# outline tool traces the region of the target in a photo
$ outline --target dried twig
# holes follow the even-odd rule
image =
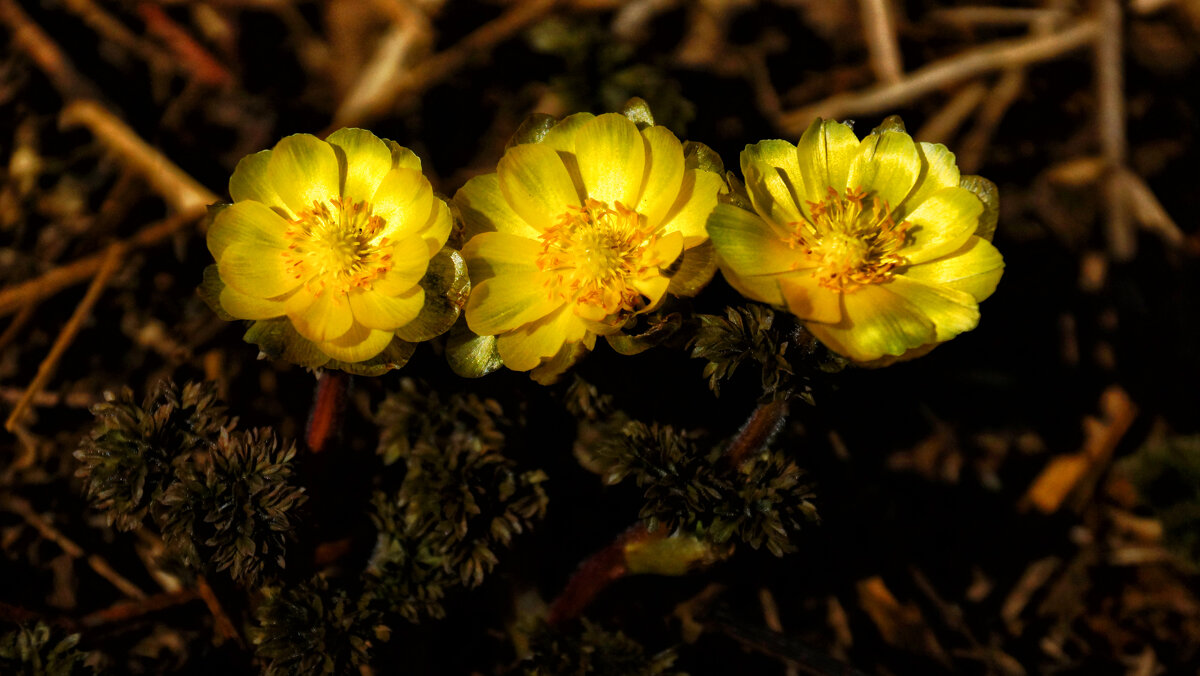
[[[984,83],[976,81],[960,89],[937,113],[930,117],[914,136],[918,140],[936,143],[943,143],[951,139],[965,120],[972,114],[987,95],[989,89]]]
[[[33,304],[94,276],[102,266],[105,254],[101,252],[53,269],[34,279],[0,290],[0,317],[14,313],[29,304]],[[119,242],[127,251],[156,245],[184,227],[198,220],[206,213],[203,208],[175,215],[146,227],[127,240]]]
[[[912,72],[900,82],[875,86],[858,92],[838,94],[795,111],[784,113],[777,121],[777,127],[790,136],[799,135],[815,117],[836,119],[854,115],[873,113],[896,108],[942,87],[973,78],[986,73],[1053,59],[1093,42],[1100,30],[1099,21],[1090,18],[1078,21],[1070,27],[1047,36],[998,41],[938,61]]]
[[[938,9],[929,13],[930,18],[946,23],[969,25],[1018,26],[1045,21],[1059,21],[1067,16],[1066,11],[1050,8],[1026,8],[991,6],[973,6]]]
[[[98,89],[80,74],[56,43],[28,16],[14,0],[0,0],[0,21],[7,25],[11,30],[13,45],[26,54],[49,79],[59,93],[66,99],[85,98],[94,98],[98,96]]]
[[[869,52],[871,66],[880,82],[891,84],[899,83],[903,78],[903,69],[893,11],[888,0],[859,0],[860,10],[865,34],[864,38]]]
[[[76,559],[85,558],[89,566],[98,574],[127,596],[137,599],[145,599],[146,595],[141,589],[115,571],[105,559],[97,554],[87,555],[85,551],[39,515],[28,501],[14,495],[0,495],[0,508],[18,515],[40,533],[42,537],[55,543],[69,556]]]
[[[5,423],[6,430],[13,431],[36,394],[41,391],[51,376],[59,360],[70,345],[109,281],[120,265],[125,249],[122,244],[118,243],[110,246],[92,282],[84,296],[54,342],[48,355],[43,359],[33,380],[29,385],[21,399],[13,409]]]
[[[1119,0],[1098,0],[1098,14],[1101,30],[1095,43],[1094,55],[1098,110],[1097,120],[1101,148],[1108,170],[1104,192],[1107,203],[1105,213],[1109,253],[1115,261],[1131,260],[1136,253],[1136,237],[1130,213],[1125,200],[1125,192],[1121,187],[1119,170],[1124,166],[1127,150],[1125,124],[1122,50],[1122,11]]]
[[[65,128],[80,126],[86,127],[124,162],[139,172],[151,187],[155,189],[169,205],[179,211],[184,212],[218,202],[218,197],[141,138],[121,120],[95,101],[77,101],[65,107],[60,116],[60,124]]]
[[[374,99],[370,106],[354,111],[339,111],[334,120],[333,128],[367,123],[383,115],[391,109],[403,106],[426,89],[450,76],[462,68],[472,59],[489,51],[498,44],[510,38],[529,25],[547,15],[556,5],[558,0],[531,0],[527,2],[514,3],[510,9],[500,16],[470,33],[451,48],[431,56],[391,82],[390,90]],[[347,112],[354,112],[358,117],[349,117]]]

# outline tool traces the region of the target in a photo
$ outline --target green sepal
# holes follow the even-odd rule
[[[500,368],[504,364],[496,348],[496,336],[480,336],[471,331],[463,321],[450,328],[446,345],[446,356],[448,364],[455,373],[463,377],[476,378],[484,376]]]
[[[718,153],[705,144],[693,141],[684,141],[683,146],[685,161],[685,168],[709,171],[721,175],[725,174],[724,164]]]
[[[225,286],[219,275],[218,267],[215,263],[204,268],[202,281],[197,290],[198,295],[209,308],[221,319],[225,321],[233,321],[237,319],[224,310],[220,303],[220,295]]]
[[[544,386],[548,386],[557,382],[560,376],[573,366],[580,359],[589,352],[588,346],[582,342],[568,342],[563,345],[559,352],[530,371],[530,377],[536,382]]]
[[[984,207],[979,219],[979,224],[974,234],[988,241],[993,239],[999,216],[999,198],[997,186],[991,180],[975,175],[968,175],[960,177],[960,187],[969,190],[979,198]]]
[[[718,203],[729,204],[754,213],[754,208],[747,191],[744,185],[732,171],[728,171],[725,178],[729,189],[718,193]]]
[[[286,316],[272,319],[254,321],[242,338],[247,342],[257,345],[264,354],[271,358],[285,361],[307,368],[315,368],[323,366],[330,361],[329,356],[320,351],[315,344],[299,334]]]
[[[904,123],[899,115],[890,115],[881,122],[880,125],[873,129],[871,133],[874,135],[881,135],[886,132],[894,132],[907,133]]]
[[[639,97],[631,97],[623,106],[620,112],[637,126],[641,130],[655,125],[654,117],[647,102],[643,99]]]
[[[400,368],[408,362],[416,348],[416,344],[394,337],[387,347],[378,355],[366,361],[350,363],[332,359],[324,366],[329,369],[337,369],[353,375],[372,377],[377,377],[391,370]]]
[[[718,266],[718,262],[715,247],[710,240],[706,240],[701,244],[684,251],[676,265],[663,273],[671,279],[667,291],[670,295],[691,297],[698,294],[712,279]]]
[[[618,353],[624,355],[635,355],[664,342],[677,332],[682,325],[682,316],[678,313],[672,313],[662,317],[647,316],[648,324],[642,332],[636,334],[622,333],[610,334],[605,337],[610,346]]]
[[[390,139],[382,139],[392,152],[392,167],[400,166],[403,163],[415,162],[419,171],[422,165],[420,158],[411,150]]]
[[[430,261],[425,276],[418,282],[425,292],[425,303],[417,317],[409,323],[394,332],[398,338],[413,343],[425,341],[445,333],[458,319],[470,293],[470,283],[465,262],[460,253],[444,246]]]
[[[526,117],[505,146],[506,150],[516,145],[541,142],[549,131],[559,121],[554,116],[543,113],[533,113]]]

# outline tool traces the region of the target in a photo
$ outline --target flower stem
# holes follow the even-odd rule
[[[757,407],[725,451],[730,462],[739,467],[755,453],[761,450],[780,430],[788,415],[788,403],[786,398],[761,404]]]
[[[322,373],[317,382],[315,395],[306,431],[306,443],[313,454],[321,453],[328,447],[331,440],[339,435],[348,393],[349,375],[341,371],[327,370]]]
[[[627,574],[626,549],[628,545],[666,536],[664,529],[651,533],[640,522],[625,531],[606,547],[596,552],[583,561],[557,598],[551,604],[547,618],[548,624],[554,626],[577,617],[597,595],[611,583]]]

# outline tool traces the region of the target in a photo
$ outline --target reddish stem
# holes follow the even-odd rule
[[[342,423],[348,389],[349,378],[346,373],[339,371],[325,370],[318,379],[314,401],[310,414],[306,434],[306,442],[312,453],[316,454],[326,450],[331,439],[336,436]]]
[[[759,405],[726,449],[726,454],[730,462],[737,466],[743,465],[754,453],[759,452],[774,436],[781,428],[788,414],[788,404],[786,398]]]
[[[582,562],[563,590],[550,606],[547,622],[553,626],[577,617],[598,594],[610,584],[627,573],[625,549],[628,544],[665,536],[663,529],[651,534],[642,523],[638,523],[628,529],[607,546],[593,554]]]

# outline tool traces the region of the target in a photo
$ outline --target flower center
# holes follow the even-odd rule
[[[660,235],[648,227],[644,216],[618,202],[613,205],[589,198],[583,207],[570,206],[555,225],[541,235],[542,249],[536,261],[539,269],[551,273],[546,287],[551,296],[582,305],[596,306],[609,315],[625,310],[636,310],[644,303],[642,295],[634,288],[633,282],[661,263],[652,251]]]
[[[327,290],[343,294],[355,288],[369,288],[372,282],[386,273],[391,267],[391,253],[388,238],[379,236],[385,225],[384,219],[373,214],[369,203],[363,202],[344,204],[338,197],[327,201],[314,201],[312,207],[299,214],[285,233],[290,242],[283,254],[288,266],[288,271],[298,279],[308,279],[308,288],[316,296]]]
[[[864,285],[886,281],[894,274],[894,269],[906,263],[904,257],[896,252],[904,245],[909,224],[906,220],[897,224],[890,215],[891,209],[887,202],[876,197],[870,197],[861,189],[847,189],[843,195],[829,187],[827,199],[808,203],[813,220],[790,224],[794,230],[788,246],[801,248],[810,256],[819,261],[814,275],[822,287],[841,292],[851,292]]]

